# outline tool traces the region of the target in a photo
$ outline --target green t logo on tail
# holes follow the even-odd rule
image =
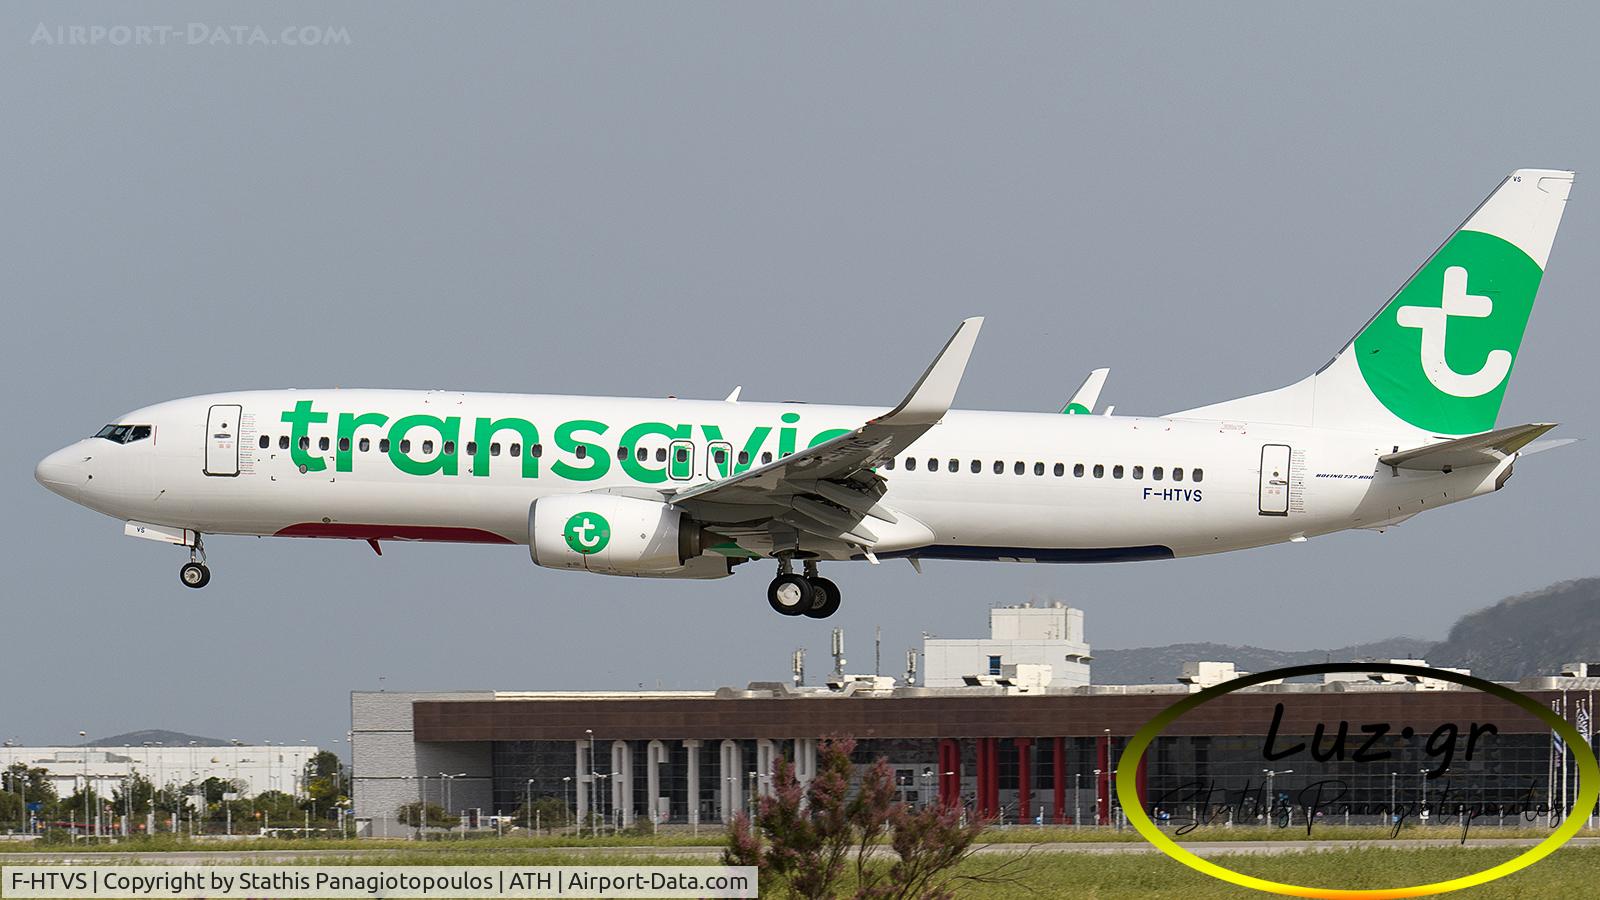
[[[598,553],[606,547],[611,536],[608,522],[604,517],[592,512],[583,512],[574,515],[567,521],[563,529],[564,538],[569,547],[575,552],[586,555]]]
[[[1354,347],[1362,377],[1375,396],[1395,415],[1418,428],[1445,434],[1468,434],[1493,428],[1542,275],[1540,267],[1519,248],[1497,236],[1461,230],[1423,266],[1355,340]]]

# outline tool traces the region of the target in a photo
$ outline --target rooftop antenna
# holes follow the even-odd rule
[[[835,627],[832,631],[831,647],[834,660],[834,670],[833,674],[836,680],[842,680],[846,663],[844,656],[844,629]]]
[[[917,649],[913,647],[906,651],[906,668],[905,683],[908,685],[913,685],[917,683],[918,661],[918,653]]]
[[[875,625],[875,644],[874,677],[881,676],[881,625]]]
[[[792,655],[792,679],[796,686],[804,686],[805,682],[805,656],[806,652],[804,648],[797,648]]]

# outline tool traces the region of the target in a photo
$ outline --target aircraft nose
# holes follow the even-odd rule
[[[44,487],[69,499],[77,499],[86,481],[86,475],[82,463],[82,457],[75,447],[68,447],[56,451],[47,456],[36,465],[35,478]]]

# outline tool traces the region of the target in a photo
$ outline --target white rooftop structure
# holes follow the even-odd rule
[[[999,607],[990,610],[990,636],[986,639],[950,639],[930,638],[924,639],[924,679],[927,688],[959,687],[967,684],[998,685],[1024,690],[1087,686],[1090,679],[1090,646],[1084,641],[1083,611],[1058,602],[1045,606],[1024,605]]]
[[[237,784],[239,793],[249,796],[271,790],[298,796],[305,794],[304,775],[306,765],[320,750],[312,745],[268,745],[93,747],[30,747],[0,746],[0,769],[19,763],[31,768],[44,768],[60,797],[76,793],[86,777],[100,793],[109,795],[137,772],[157,787],[180,786],[214,777]]]

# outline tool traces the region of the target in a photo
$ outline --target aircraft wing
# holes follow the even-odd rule
[[[666,499],[706,525],[758,525],[774,519],[801,531],[870,548],[877,536],[861,521],[871,515],[893,525],[899,518],[877,504],[885,489],[884,480],[871,469],[903,451],[943,418],[951,405],[982,324],[982,317],[965,319],[907,396],[893,409],[862,424],[852,432],[729,477],[668,493]]]
[[[1091,371],[1083,383],[1060,411],[1063,414],[1092,414],[1109,372],[1109,368],[1098,368]]]
[[[1379,460],[1382,465],[1398,468],[1427,471],[1446,471],[1478,465],[1497,463],[1516,453],[1553,428],[1557,427],[1556,423],[1534,423],[1509,427],[1384,455]]]

